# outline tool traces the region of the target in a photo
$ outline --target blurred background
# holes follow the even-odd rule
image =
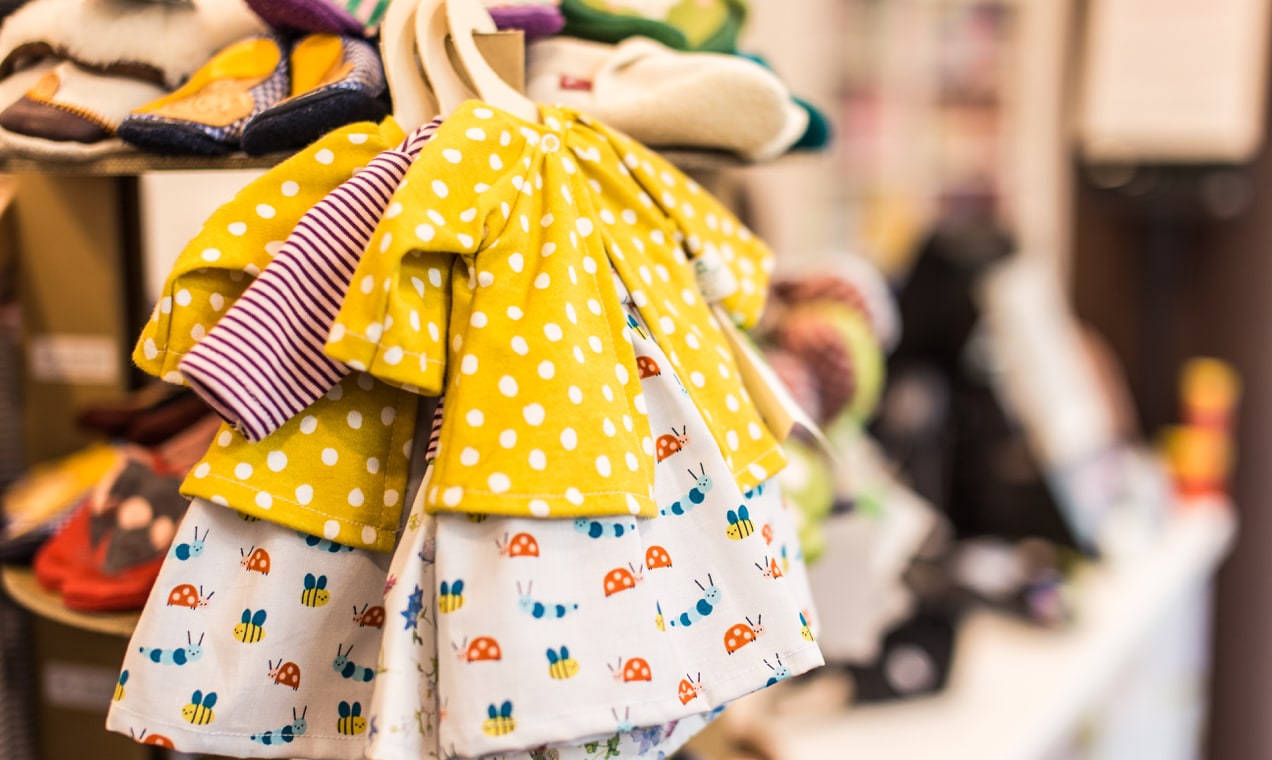
[[[1272,734],[1264,715],[1272,656],[1266,644],[1270,610],[1262,590],[1272,537],[1261,507],[1272,485],[1257,459],[1272,429],[1262,388],[1271,357],[1259,325],[1267,316],[1264,207],[1269,198],[1266,105],[1269,18],[1267,3],[1110,0],[1036,3],[929,0],[836,1],[756,5],[746,41],[831,117],[834,137],[828,153],[746,170],[739,178],[758,230],[778,248],[785,272],[828,271],[848,255],[865,257],[882,271],[898,301],[902,335],[889,356],[879,415],[867,424],[898,477],[952,523],[955,550],[944,553],[944,577],[976,601],[953,603],[911,573],[906,581],[922,614],[885,634],[934,641],[932,621],[950,622],[952,650],[925,643],[935,697],[907,698],[881,664],[845,651],[857,715],[781,720],[764,752],[781,756],[1241,758],[1272,754]],[[989,536],[1019,551],[1026,536],[1076,549],[1109,576],[1087,577],[1061,559],[1064,612],[1056,617],[1003,602],[1007,589],[966,590],[968,573],[1001,578],[1012,564],[988,548],[971,564],[969,538]],[[1189,381],[1205,374],[1196,357],[1219,358],[1244,391],[1229,427],[1235,446],[1221,455],[1202,453],[1187,433]],[[1219,493],[1239,519],[1240,530],[1205,549],[1172,544],[1172,521],[1194,509],[1199,492]],[[1236,460],[1229,485],[1197,488],[1186,481],[1199,456],[1222,470]],[[1035,638],[983,616],[985,608],[1054,629]],[[1167,496],[1132,450],[1174,474]],[[941,421],[920,434],[917,407]],[[812,731],[818,740],[789,740],[789,734]]]

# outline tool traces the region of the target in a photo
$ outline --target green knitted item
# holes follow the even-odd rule
[[[731,53],[736,50],[738,37],[747,14],[746,0],[682,0],[659,17],[653,9],[643,8],[640,0],[627,0],[623,3],[608,3],[603,0],[562,0],[561,9],[566,19],[564,34],[602,42],[616,43],[631,36],[646,36],[674,49],[689,51]]]

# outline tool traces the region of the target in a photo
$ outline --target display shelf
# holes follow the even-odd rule
[[[127,151],[81,161],[45,161],[16,157],[0,159],[0,173],[19,174],[35,173],[86,176],[133,176],[145,173],[167,171],[199,171],[261,169],[271,167],[288,157],[289,153],[279,153],[262,156],[252,156],[236,153],[221,157],[169,156]],[[668,149],[659,153],[684,172],[713,171],[754,165],[732,154],[717,151]],[[808,154],[797,152],[788,154],[776,160]]]
[[[1204,587],[1231,545],[1237,524],[1231,509],[1222,502],[1193,503],[1170,518],[1156,539],[1134,554],[1083,567],[1075,576],[1076,623],[1062,631],[1046,630],[995,613],[977,612],[967,618],[959,631],[948,687],[939,695],[890,704],[856,706],[838,714],[764,716],[773,706],[757,700],[738,711],[726,710],[722,718],[734,739],[753,745],[772,760],[812,758],[941,758],[945,760],[1040,760],[1070,737],[1127,665],[1173,608]]]
[[[30,568],[14,566],[3,566],[0,570],[0,579],[6,592],[16,602],[25,608],[41,616],[75,628],[127,638],[131,636],[139,616],[139,612],[115,613],[87,613],[70,610],[64,606],[59,595],[48,591],[40,586]]]
[[[85,176],[132,176],[150,172],[165,171],[234,170],[265,168],[271,167],[286,158],[288,154],[274,154],[263,156],[253,156],[237,153],[222,157],[180,156],[155,155],[131,151],[112,154],[82,161],[43,161],[25,158],[15,158],[0,159],[0,173],[27,174],[34,173]]]

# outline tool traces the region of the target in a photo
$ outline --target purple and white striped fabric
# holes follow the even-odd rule
[[[179,368],[189,385],[223,418],[250,441],[261,440],[318,399],[351,370],[326,356],[322,350],[358,263],[406,171],[442,122],[436,119],[412,132],[396,149],[384,151],[304,214],[266,269],[194,348],[182,359]]]

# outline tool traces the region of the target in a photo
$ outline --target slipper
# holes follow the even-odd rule
[[[19,536],[59,520],[61,516],[80,503],[91,490],[116,464],[121,455],[119,449],[107,444],[99,443],[57,460],[34,465],[24,477],[4,491],[3,510],[7,521],[6,532],[11,537]]]
[[[635,36],[650,38],[677,50],[729,53],[736,51],[737,40],[746,16],[746,3],[742,0],[683,0],[676,2],[645,0],[562,0],[562,11],[566,19],[564,34],[597,41],[614,43]]]
[[[110,399],[79,408],[76,418],[76,425],[82,430],[95,432],[110,437],[120,437],[136,419],[182,396],[194,395],[187,389],[167,383],[158,382],[148,384],[119,398]]]
[[[109,573],[91,564],[62,583],[61,592],[63,605],[69,609],[84,612],[122,612],[142,609],[145,605],[166,557],[162,553],[145,563],[131,566],[116,573]]]
[[[67,578],[86,566],[92,549],[90,540],[91,514],[85,501],[59,531],[36,552],[32,565],[35,577],[40,586],[49,592],[59,592]]]
[[[565,25],[565,18],[560,9],[558,0],[486,0],[485,6],[499,30],[518,29],[523,31],[526,42],[551,36],[561,32]]]
[[[171,90],[179,85],[219,50],[234,41],[263,31],[263,22],[240,0],[199,0],[191,4],[112,2],[77,0],[32,0],[10,15],[0,27],[0,79],[6,78],[33,61],[51,58],[72,60],[84,67],[105,74],[122,75],[155,83]]]
[[[102,499],[89,499],[90,521],[90,542],[94,547],[93,566],[112,576],[134,566],[141,565],[166,554],[172,542],[176,528],[190,501],[179,493],[183,476],[161,472],[154,463],[129,457],[112,482],[104,483]]]
[[[281,101],[288,93],[290,86],[289,60],[279,39],[271,36],[259,36],[242,40],[223,49],[195,73],[187,83],[175,91],[137,109],[121,123],[117,133],[125,141],[147,151],[165,154],[225,155],[237,149],[245,127],[252,118]]]
[[[164,383],[162,388],[153,386],[133,396],[118,401],[99,404],[83,409],[77,417],[77,425],[83,429],[98,432],[112,438],[147,447],[161,445],[211,413],[207,406],[191,389]]]
[[[358,38],[328,34],[314,34],[299,40],[290,52],[291,89],[289,96],[251,118],[244,128],[241,143],[243,150],[250,155],[263,155],[275,152],[300,150],[330,131],[357,121],[380,122],[388,113],[388,103],[380,97],[386,89],[384,69],[377,51],[370,43]]]
[[[274,29],[281,32],[322,33],[371,37],[377,31],[388,4],[387,0],[246,0],[248,6]]]
[[[7,155],[38,159],[83,160],[129,150],[116,134],[119,124],[131,110],[163,95],[166,90],[153,82],[92,72],[71,61],[61,61],[20,98],[0,113],[0,144]]]
[[[161,554],[142,564],[131,566],[116,573],[108,573],[90,564],[81,571],[64,581],[61,588],[62,602],[68,609],[85,612],[122,612],[142,609],[145,605],[166,557]]]
[[[629,39],[616,46],[559,37],[528,45],[527,92],[534,101],[554,103],[582,111],[650,146],[724,150],[754,161],[767,160],[787,151],[806,130],[807,114],[795,104],[782,81],[758,64],[736,56],[707,53],[681,53],[648,39]]]

